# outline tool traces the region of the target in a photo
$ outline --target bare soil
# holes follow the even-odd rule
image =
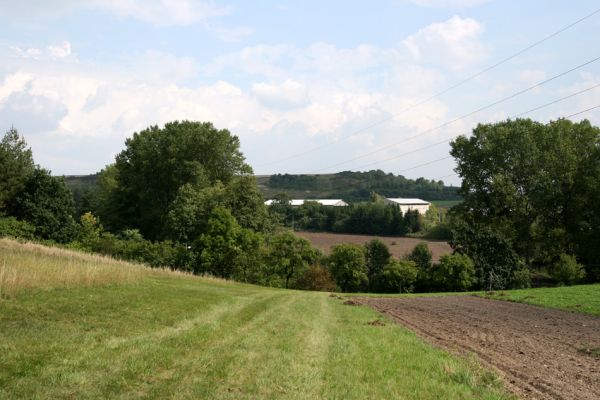
[[[412,251],[416,245],[422,242],[426,242],[432,253],[432,259],[436,263],[442,255],[451,253],[453,251],[447,242],[403,237],[392,237],[363,235],[341,234],[321,232],[296,232],[297,235],[310,241],[313,245],[328,254],[332,246],[344,243],[351,243],[361,245],[370,241],[375,238],[379,239],[387,245],[392,255],[397,258],[400,258]]]
[[[600,348],[600,318],[592,316],[518,303],[491,300],[472,296],[449,296],[444,297],[388,298],[361,298],[355,300],[386,314],[394,320],[410,328],[427,341],[456,353],[475,353],[483,363],[497,370],[503,378],[507,387],[520,397],[526,399],[600,399],[600,360],[587,350]]]

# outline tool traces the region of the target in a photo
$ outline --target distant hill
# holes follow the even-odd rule
[[[259,188],[266,199],[270,198],[279,193],[286,193],[293,198],[340,198],[348,202],[369,201],[371,192],[375,192],[386,197],[400,197],[419,198],[439,204],[454,204],[460,200],[458,193],[458,187],[444,185],[443,181],[436,181],[420,178],[415,180],[377,170],[365,172],[358,172],[346,171],[333,174],[309,175],[300,174],[296,175],[289,174],[261,175],[256,176]],[[78,201],[89,190],[94,188],[97,184],[98,174],[78,175],[64,176],[65,181]]]
[[[443,181],[436,181],[419,178],[415,180],[377,170],[365,172],[358,172],[346,171],[333,174],[311,175],[301,175],[279,174],[268,176],[257,176],[259,186],[261,191],[266,198],[272,198],[275,194],[284,192],[294,198],[340,198],[348,202],[369,201],[371,192],[375,192],[386,197],[400,197],[419,198],[430,201],[459,201],[458,187],[444,185]]]

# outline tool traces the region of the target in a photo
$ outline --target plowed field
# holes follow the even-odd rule
[[[436,241],[404,237],[387,237],[364,235],[342,234],[319,232],[296,232],[297,235],[310,241],[316,247],[328,254],[331,247],[338,244],[345,243],[351,243],[361,245],[370,241],[375,238],[379,239],[387,245],[392,255],[398,259],[411,252],[418,243],[425,242],[432,252],[433,261],[437,262],[442,255],[451,253],[452,250],[448,243],[443,241]]]
[[[362,298],[358,301],[388,315],[394,320],[408,327],[429,342],[455,352],[476,354],[483,363],[499,371],[508,387],[520,397],[527,399],[600,399],[600,317],[572,313],[524,304],[491,300],[468,296],[451,296],[446,297],[390,298],[382,299]]]

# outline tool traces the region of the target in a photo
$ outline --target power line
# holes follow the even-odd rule
[[[388,117],[359,129],[351,132],[336,142],[329,143],[315,147],[311,149],[272,161],[255,166],[260,167],[279,163],[303,156],[341,142],[368,130],[391,120],[398,116],[419,106],[427,103],[449,92],[502,65],[514,59],[529,50],[568,30],[578,24],[592,17],[600,12],[600,7],[590,13],[522,49],[466,78],[428,97],[418,101],[396,113]]]
[[[568,119],[573,117],[587,112],[596,109],[600,108],[600,104],[595,106],[591,107],[581,111],[568,115],[562,118]],[[458,173],[453,173],[451,174],[431,179],[433,180],[438,180],[458,175]],[[435,160],[429,163],[433,163],[435,162],[443,160],[441,159],[437,160]],[[450,158],[448,157],[447,157],[443,159]],[[600,84],[598,85],[595,86],[599,86]]]
[[[315,173],[319,172],[355,161],[380,152],[397,145],[412,140],[425,134],[442,128],[497,105],[507,101],[559,78],[588,65],[600,60],[600,56],[599,56],[592,59],[542,81],[529,87],[516,92],[510,95],[488,104],[473,111],[467,113],[451,120],[447,121],[442,124],[418,133],[401,141],[383,146],[377,149],[338,163],[309,172],[310,173]]]
[[[600,83],[599,83],[587,88],[563,97],[541,105],[523,112],[516,114],[507,118],[511,119],[515,119],[530,113],[558,103],[589,91],[594,89],[600,87]],[[405,156],[411,154],[427,149],[446,143],[457,136],[452,136],[450,137],[435,143],[416,149],[381,160],[362,165],[356,168],[359,169],[363,169],[370,166],[386,162],[400,158]],[[571,116],[567,116],[564,118],[568,118]]]

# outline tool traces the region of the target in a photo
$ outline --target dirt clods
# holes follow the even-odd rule
[[[386,325],[384,321],[377,319],[376,320],[370,321],[367,324],[371,326],[384,326]]]
[[[409,328],[431,343],[459,354],[476,354],[482,363],[496,370],[503,378],[505,385],[522,399],[600,399],[600,359],[596,355],[600,348],[600,318],[596,317],[518,303],[492,300],[470,296],[448,296],[443,297],[389,298],[384,299],[368,298],[353,299],[356,302],[370,306]]]
[[[348,300],[343,302],[344,305],[356,306],[360,306],[361,304],[360,302],[353,300]]]

